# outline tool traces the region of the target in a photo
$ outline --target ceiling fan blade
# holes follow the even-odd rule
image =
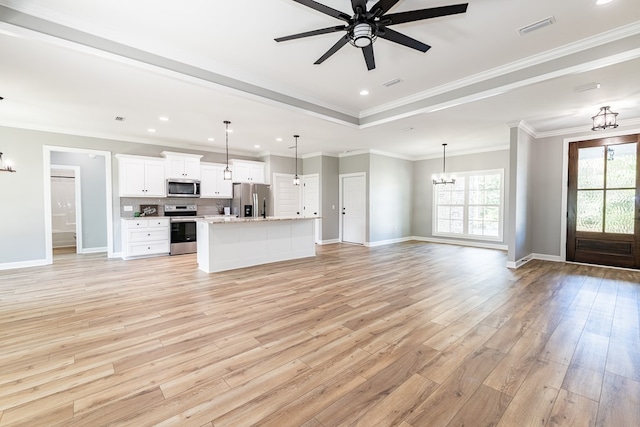
[[[403,12],[382,16],[380,24],[384,26],[392,25],[410,22],[455,14],[465,13],[467,9],[468,3],[460,4],[410,11]]]
[[[398,32],[388,28],[380,27],[380,30],[378,34],[378,37],[418,50],[424,53],[432,47],[419,41]]]
[[[335,53],[346,44],[348,43],[348,35],[346,34],[341,38],[339,39],[337,43],[332,46],[328,51],[315,62],[313,63],[317,65],[322,63],[323,62]]]
[[[347,14],[332,8],[324,5],[312,0],[292,0],[294,1],[308,7],[325,14],[344,21],[348,23],[350,22],[351,16]]]
[[[312,36],[336,32],[346,30],[347,26],[335,26],[333,27],[325,28],[296,34],[278,38],[274,39],[277,42],[281,42],[296,39]]]
[[[380,17],[389,10],[396,4],[400,1],[398,0],[379,0],[370,10],[374,17]]]
[[[375,60],[374,56],[373,45],[371,44],[361,49],[362,50],[367,67],[369,71],[373,69],[375,69]]]
[[[351,0],[353,12],[357,15],[360,14],[365,14],[367,11],[366,6],[367,0]]]

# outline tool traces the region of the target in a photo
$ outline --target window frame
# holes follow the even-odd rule
[[[461,239],[475,240],[497,242],[502,242],[504,238],[504,222],[505,188],[505,182],[504,178],[505,172],[504,168],[483,170],[458,172],[455,173],[456,178],[465,177],[464,200],[464,205],[455,205],[458,206],[463,206],[463,233],[437,232],[438,216],[438,207],[439,207],[437,195],[439,191],[433,188],[432,194],[432,235],[438,237],[447,237]],[[498,223],[498,237],[469,234],[469,178],[474,176],[487,175],[492,175],[495,174],[500,174],[500,199]],[[494,205],[473,205],[476,206],[496,206]],[[438,184],[433,187],[449,184]]]

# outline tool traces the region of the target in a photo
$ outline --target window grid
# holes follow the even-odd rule
[[[503,170],[490,170],[458,173],[455,184],[438,185],[434,186],[433,235],[471,238],[477,240],[502,240],[503,202]]]

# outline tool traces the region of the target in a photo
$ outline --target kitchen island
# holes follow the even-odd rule
[[[226,217],[205,217],[197,222],[197,254],[198,268],[208,273],[217,272],[275,262],[315,256],[315,218],[287,217],[246,218]]]

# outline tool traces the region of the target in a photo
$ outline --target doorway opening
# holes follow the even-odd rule
[[[56,165],[52,164],[50,170],[51,191],[52,237],[53,254],[82,253],[82,240],[81,187],[80,168],[76,166]]]
[[[111,169],[111,152],[67,147],[43,146],[45,226],[45,242],[46,264],[53,264],[54,231],[61,231],[59,222],[54,224],[54,221],[62,221],[62,212],[55,211],[58,216],[54,220],[54,197],[53,192],[57,184],[52,184],[52,168],[59,170],[73,170],[74,177],[75,227],[75,252],[79,254],[96,253],[106,253],[109,258],[113,258],[113,211]],[[70,227],[68,217],[65,221],[64,232]],[[55,238],[66,239],[63,234]]]

